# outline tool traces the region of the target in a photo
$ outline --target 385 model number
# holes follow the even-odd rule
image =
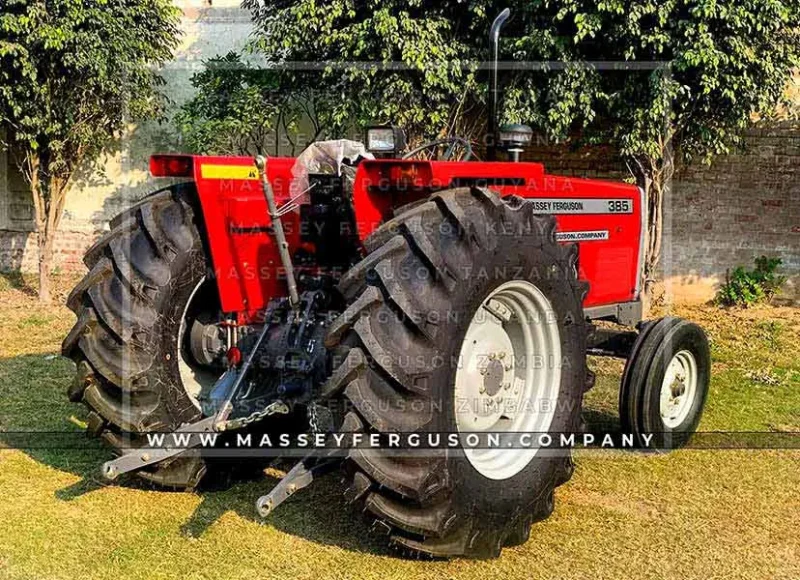
[[[629,213],[632,211],[631,206],[631,202],[628,200],[610,200],[607,202],[608,206],[608,211],[611,213]]]

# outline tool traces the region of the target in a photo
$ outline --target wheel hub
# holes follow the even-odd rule
[[[522,432],[543,433],[548,431],[554,418],[561,377],[561,351],[560,332],[550,302],[538,288],[527,281],[515,280],[501,285],[488,296],[474,315],[465,335],[460,353],[460,364],[455,377],[455,414],[458,433],[471,432]],[[465,449],[465,455],[476,470],[491,479],[506,479],[518,474],[533,458],[539,449],[530,447],[523,449]]]
[[[671,388],[672,394],[672,398],[674,399],[678,398],[683,395],[686,391],[686,387],[684,383],[685,378],[679,376],[673,384]]]
[[[210,393],[224,369],[215,363],[221,354],[225,353],[224,345],[218,334],[218,328],[211,322],[217,310],[215,299],[216,291],[213,281],[203,277],[194,288],[183,310],[178,331],[177,342],[179,346],[178,367],[182,386],[192,404],[201,411],[200,399]]]
[[[205,321],[198,318],[192,322],[189,332],[189,349],[194,360],[199,364],[208,367],[219,365],[226,352],[225,335],[225,329],[218,323]]]
[[[690,413],[697,390],[698,374],[696,358],[689,350],[682,350],[675,354],[667,366],[662,384],[660,396],[660,415],[665,427],[672,429],[679,427],[685,420]]]
[[[485,392],[488,396],[493,397],[499,392],[503,384],[503,380],[505,375],[505,367],[499,360],[495,359],[489,362],[485,369],[484,379],[484,383],[483,387]]]

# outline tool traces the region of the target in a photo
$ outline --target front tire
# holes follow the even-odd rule
[[[344,276],[339,288],[350,306],[331,328],[327,343],[341,359],[325,390],[329,393],[342,392],[353,410],[345,418],[345,429],[373,432],[464,432],[463,417],[458,414],[459,397],[475,398],[469,374],[460,376],[459,366],[468,366],[485,353],[474,351],[461,361],[466,342],[484,348],[471,329],[476,316],[496,293],[512,288],[535,289],[553,317],[534,323],[552,327],[560,353],[539,352],[546,367],[558,367],[557,382],[546,394],[554,410],[540,413],[547,421],[523,424],[521,431],[535,425],[550,433],[579,431],[582,398],[589,385],[585,356],[587,330],[581,306],[588,286],[577,279],[577,247],[556,244],[554,217],[534,215],[531,204],[515,196],[501,200],[497,194],[481,189],[459,189],[439,193],[426,203],[414,206],[380,227],[365,243],[369,256]],[[373,521],[373,530],[388,535],[390,544],[409,554],[437,557],[496,557],[503,546],[526,541],[532,523],[547,517],[554,507],[553,489],[569,479],[574,468],[569,451],[540,450],[510,467],[492,472],[491,462],[481,465],[464,453],[432,452],[413,455],[353,449],[349,457],[350,484],[345,497],[359,504]],[[477,389],[495,393],[503,370],[492,368]],[[517,311],[508,320],[520,319]]]
[[[709,344],[704,331],[698,325],[676,317],[665,317],[648,323],[643,327],[625,367],[620,388],[620,414],[623,433],[633,433],[640,448],[673,449],[682,447],[687,443],[699,424],[709,389],[711,364]]]

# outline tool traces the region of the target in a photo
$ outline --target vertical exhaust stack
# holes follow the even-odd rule
[[[487,147],[487,160],[492,161],[496,160],[497,156],[497,133],[498,111],[498,80],[499,58],[499,39],[501,30],[510,16],[510,9],[506,8],[497,16],[492,25],[490,31],[490,40],[493,46],[493,65],[490,80],[490,107],[488,123],[488,131],[489,141]]]

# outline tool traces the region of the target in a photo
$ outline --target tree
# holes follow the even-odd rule
[[[194,75],[190,81],[197,92],[196,96],[182,107],[175,119],[187,149],[217,155],[250,155],[277,154],[288,148],[293,155],[299,147],[319,139],[331,123],[329,112],[333,110],[333,102],[323,102],[331,93],[313,91],[304,80],[298,80],[285,71],[258,68],[247,62],[239,53],[230,53],[207,60],[204,70]],[[300,140],[301,124],[309,127],[309,133]]]
[[[644,277],[646,294],[650,294],[661,255],[664,200],[677,162],[706,161],[742,144],[742,131],[757,115],[767,119],[780,109],[792,70],[798,66],[800,53],[800,1],[775,2],[771,0],[715,1],[711,0],[626,2],[614,0],[595,3],[573,1],[547,2],[531,7],[529,16],[539,20],[526,34],[510,42],[510,48],[516,53],[570,63],[615,61],[627,63],[623,71],[601,71],[595,66],[566,67],[562,73],[543,81],[520,75],[515,78],[507,109],[519,114],[532,113],[540,125],[555,139],[566,139],[576,127],[583,141],[613,143],[646,194],[648,212]],[[645,70],[636,70],[643,62]]]
[[[480,141],[485,138],[487,69],[479,64],[491,58],[487,35],[492,19],[507,5],[513,12],[501,48],[501,59],[529,63],[503,73],[502,120],[529,123],[553,140],[614,145],[647,195],[648,220],[644,281],[648,294],[653,285],[661,253],[663,199],[678,161],[706,160],[741,144],[741,131],[757,115],[769,117],[781,102],[791,69],[798,65],[800,12],[799,0],[533,0],[499,1],[363,0],[244,0],[243,5],[251,10],[258,31],[249,51],[263,58],[283,97],[311,92],[326,106],[326,123],[320,134],[334,134],[372,122],[391,122],[404,126],[413,141],[456,133]]]
[[[132,123],[157,116],[162,112],[165,100],[158,90],[163,81],[153,68],[170,58],[179,37],[178,22],[179,12],[169,0],[6,0],[0,15],[0,127],[6,130],[1,144],[13,150],[32,193],[39,252],[39,297],[44,303],[50,300],[50,277],[54,240],[62,216],[67,193],[78,169],[96,161]]]
[[[456,17],[456,3],[451,1],[441,20],[393,16],[387,8],[374,11],[364,5],[350,21],[349,29],[335,30],[348,17],[343,13],[346,2],[265,2],[244,0],[243,5],[250,8],[259,33],[243,55],[230,54],[207,61],[205,70],[192,77],[199,94],[184,107],[177,121],[189,149],[209,153],[239,152],[245,155],[253,153],[252,130],[254,126],[275,132],[269,138],[270,145],[300,129],[310,141],[316,138],[340,138],[357,134],[368,122],[385,121],[404,127],[412,144],[436,132],[473,134],[482,127],[483,91],[479,88],[473,66],[461,67],[460,56],[472,53],[470,43],[450,42],[448,17]],[[218,128],[228,132],[226,137],[219,134]],[[260,57],[260,67],[252,63]],[[369,63],[380,63],[373,69]]]

